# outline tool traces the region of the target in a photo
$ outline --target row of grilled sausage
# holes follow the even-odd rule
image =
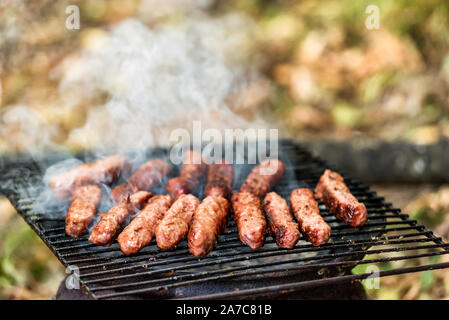
[[[166,185],[167,195],[152,195],[148,190],[161,182],[170,172],[171,166],[163,160],[155,159],[144,164],[123,184],[116,186],[111,193],[111,199],[117,204],[106,213],[101,213],[99,222],[91,231],[89,241],[99,245],[110,245],[119,232],[117,240],[122,251],[128,255],[137,253],[155,238],[159,248],[163,250],[173,249],[182,240],[187,237],[190,252],[196,256],[205,255],[213,249],[220,234],[224,231],[231,206],[232,206],[240,240],[253,249],[263,247],[266,229],[270,233],[280,248],[292,248],[300,238],[300,232],[315,246],[325,243],[329,240],[331,229],[321,216],[316,198],[323,201],[335,216],[352,226],[360,226],[365,223],[367,214],[365,206],[352,195],[340,175],[327,169],[322,176],[314,193],[308,189],[295,189],[290,196],[290,208],[285,199],[274,192],[267,193],[282,177],[285,171],[284,164],[278,160],[268,160],[255,167],[248,176],[238,192],[232,195],[232,187],[234,174],[232,165],[223,161],[207,165],[203,162],[200,154],[189,150],[184,157],[184,163],[178,177],[170,179]],[[66,233],[73,237],[79,237],[87,233],[103,194],[97,184],[103,183],[110,184],[121,175],[129,174],[131,168],[125,157],[117,155],[89,164],[85,164],[55,177],[49,185],[59,199],[72,199],[66,218]],[[190,193],[199,186],[204,176],[208,176],[204,192],[205,198],[201,201]],[[134,219],[120,232],[134,214],[140,210]],[[291,211],[298,222],[294,221]]]

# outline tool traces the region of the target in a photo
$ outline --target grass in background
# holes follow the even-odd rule
[[[64,268],[52,253],[26,223],[18,215],[14,213],[14,209],[6,204],[7,200],[4,198],[0,200],[0,216],[5,220],[0,227],[0,299],[49,299],[54,295],[60,282],[64,276]]]

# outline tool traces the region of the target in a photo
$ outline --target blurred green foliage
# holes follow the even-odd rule
[[[288,64],[291,72],[306,68],[312,80],[305,79],[288,80],[291,75],[284,75],[280,85],[286,89],[282,91],[276,87],[270,107],[289,122],[301,122],[303,113],[297,113],[297,120],[290,111],[299,105],[306,105],[329,113],[333,124],[323,126],[320,133],[325,137],[348,137],[347,132],[359,131],[369,136],[384,139],[404,139],[419,143],[429,143],[441,138],[449,138],[449,129],[447,125],[449,114],[449,2],[445,0],[378,0],[374,2],[367,0],[354,1],[350,0],[279,0],[273,1],[257,0],[245,1],[232,0],[216,4],[219,11],[239,10],[253,16],[264,30],[265,44],[260,51],[266,51],[268,66],[266,70],[268,75],[272,76],[279,64]],[[380,15],[380,33],[372,38],[377,30],[368,30],[365,25],[368,14],[365,9],[372,5],[378,6]],[[324,46],[330,53],[319,58],[320,66],[297,58],[306,50],[311,50],[310,57],[319,46]],[[351,60],[347,54],[355,54],[355,60],[365,57],[365,61],[356,70],[346,70]],[[295,92],[310,91],[311,86],[316,92],[310,97],[295,97]],[[296,134],[307,133],[307,126],[300,125],[289,128]],[[315,41],[312,46],[303,46],[312,34],[322,38]],[[341,83],[335,87],[329,83]],[[337,37],[342,37],[342,43]]]
[[[63,268],[47,247],[42,242],[23,220],[14,214],[9,220],[0,230],[0,298],[31,298],[35,299],[46,298],[50,298],[49,294],[53,294],[57,284],[64,276]]]
[[[430,51],[441,50],[447,50],[449,43],[449,2],[445,0],[378,0],[374,1],[368,0],[308,0],[304,1],[286,0],[269,1],[265,0],[251,0],[247,1],[229,0],[218,5],[223,9],[235,9],[246,12],[258,19],[271,19],[279,15],[287,13],[295,15],[304,20],[307,26],[306,30],[312,30],[318,27],[326,28],[333,23],[341,23],[350,35],[348,45],[358,45],[363,42],[365,32],[364,25],[366,17],[365,12],[367,6],[372,5],[378,6],[380,10],[381,26],[398,33],[402,36],[409,37],[414,41],[421,50],[425,57],[431,57]]]

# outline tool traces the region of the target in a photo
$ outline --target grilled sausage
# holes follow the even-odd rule
[[[167,250],[175,248],[178,243],[185,238],[188,232],[194,212],[195,212],[199,204],[199,199],[190,194],[185,195],[180,195],[178,199],[171,206],[156,229],[156,241],[159,248],[163,250]]]
[[[152,195],[152,194],[146,191],[138,191],[125,199],[120,203],[109,210],[108,213],[102,213],[100,221],[92,230],[89,241],[98,245],[111,245],[115,235],[119,232],[123,225],[129,217],[131,215],[140,209]]]
[[[319,200],[323,200],[323,195],[324,189],[326,186],[326,184],[324,180],[334,180],[339,183],[343,183],[344,185],[344,180],[342,176],[330,170],[326,169],[322,176],[321,176],[319,181],[315,189],[315,198]],[[349,191],[349,190],[346,185],[345,185],[341,187],[347,191]]]
[[[342,177],[337,173],[330,170],[326,169],[324,173],[320,178],[315,190],[315,194],[316,198],[322,200],[328,209],[339,219],[351,226],[356,227],[364,225],[367,219],[367,211],[365,205],[357,200],[351,193],[349,189],[346,185]]]
[[[255,195],[260,198],[264,197],[269,190],[278,182],[280,181],[285,171],[285,167],[283,163],[279,160],[266,160],[259,165],[254,168],[248,176],[240,188],[240,192],[249,192]]]
[[[180,195],[185,194],[191,193],[194,189],[198,187],[201,182],[202,177],[205,175],[207,168],[206,164],[203,162],[201,154],[194,151],[188,151],[184,156],[184,160],[182,168],[179,177],[173,178],[167,182],[166,187],[167,192],[171,195],[173,199],[177,199]]]
[[[97,211],[97,208],[101,200],[102,192],[98,186],[94,185],[86,185],[88,186],[77,187],[73,193],[74,196],[66,216],[66,224],[65,229],[67,234],[72,237],[76,238],[84,235],[87,231],[91,222]]]
[[[110,196],[112,200],[116,203],[120,203],[124,199],[130,195],[140,190],[145,191],[149,191],[153,187],[160,183],[163,179],[163,178],[169,174],[171,170],[171,166],[166,162],[162,160],[158,159],[154,159],[147,162],[138,168],[134,174],[124,183],[115,187],[112,191]]]
[[[225,198],[229,197],[232,192],[232,186],[234,174],[232,164],[229,164],[224,161],[214,163],[208,166],[207,177],[207,181],[204,193],[206,197],[201,203],[195,212],[190,230],[188,236],[188,243],[190,252],[196,256],[205,255],[211,251],[217,242],[218,236],[224,230],[230,207],[228,202]]]
[[[263,208],[268,220],[268,231],[274,239],[279,248],[293,248],[300,238],[300,234],[297,223],[293,219],[286,200],[274,192],[268,193],[263,201]]]
[[[257,249],[263,246],[264,240],[264,235],[266,227],[266,222],[264,214],[262,211],[259,198],[253,194],[248,192],[238,192],[233,195],[231,199],[232,206],[234,213],[234,217],[238,230],[240,240],[245,244],[249,246],[253,249]]]
[[[121,155],[114,155],[92,163],[84,164],[55,176],[50,182],[50,187],[57,198],[62,200],[71,198],[74,190],[78,187],[87,185],[110,184],[117,180],[122,175],[128,175],[131,169],[131,167],[127,159]]]
[[[216,244],[219,234],[223,232],[226,225],[227,216],[230,208],[228,201],[224,198],[220,196],[215,197],[213,196],[207,196],[201,203],[196,210],[193,219],[188,235],[188,241],[189,251],[195,256],[205,255],[211,251]]]
[[[172,203],[172,198],[168,195],[156,195],[150,199],[142,210],[120,234],[117,239],[121,250],[124,254],[129,255],[135,254],[150,243],[155,234],[156,227],[158,226],[166,212],[168,211]]]
[[[205,196],[213,196],[227,198],[232,194],[232,187],[234,175],[234,172],[232,164],[228,164],[224,160],[221,162],[213,163],[208,166],[207,173],[207,180],[205,190],[204,192]]]
[[[320,214],[318,203],[314,198],[314,195],[312,191],[306,188],[300,188],[293,190],[290,196],[290,205],[296,219],[299,223],[301,231],[305,238],[315,246],[318,246],[328,242],[331,234],[331,228],[325,221]]]

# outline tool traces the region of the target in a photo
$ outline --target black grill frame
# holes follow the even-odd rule
[[[110,247],[97,247],[87,241],[87,236],[77,239],[69,238],[64,231],[64,212],[57,218],[52,218],[36,209],[36,188],[31,188],[25,192],[18,193],[4,185],[1,193],[8,197],[18,212],[63,264],[68,268],[79,267],[79,281],[93,299],[107,299],[128,297],[203,299],[247,298],[270,297],[285,295],[307,288],[351,281],[362,281],[373,273],[351,274],[350,270],[357,265],[378,263],[444,255],[449,253],[448,244],[397,208],[380,197],[367,186],[352,178],[343,175],[353,194],[368,207],[368,220],[365,226],[355,229],[339,221],[320,204],[321,212],[326,221],[333,223],[331,243],[316,248],[302,240],[292,249],[283,250],[274,248],[272,237],[267,237],[265,246],[259,250],[253,251],[239,242],[234,222],[230,218],[225,233],[221,236],[216,248],[206,257],[199,259],[189,254],[184,240],[175,251],[159,252],[154,242],[134,257],[127,257],[121,253],[116,242]],[[47,166],[68,156],[61,154],[51,154],[36,159],[19,155],[16,159],[7,158],[0,162],[0,181],[15,179],[12,185],[38,186]],[[301,186],[314,187],[325,168],[335,169],[329,166],[321,159],[314,157],[299,144],[286,140],[280,142],[280,157],[287,157],[292,162],[287,167],[292,171]],[[449,263],[435,263],[378,272],[380,277],[449,267]],[[260,260],[264,257],[286,257],[296,255],[295,264]],[[286,197],[293,187],[288,180],[280,183],[274,190]],[[208,266],[224,265],[231,261],[240,261],[248,264],[215,270],[207,269]],[[163,148],[148,152],[153,156],[168,153]],[[384,253],[395,254],[388,257],[372,257],[364,259],[366,255],[376,255]],[[312,253],[317,253],[322,255],[306,257]],[[239,188],[241,181],[236,181],[235,187]],[[17,169],[24,175],[17,176]],[[229,253],[225,250],[238,250]]]

